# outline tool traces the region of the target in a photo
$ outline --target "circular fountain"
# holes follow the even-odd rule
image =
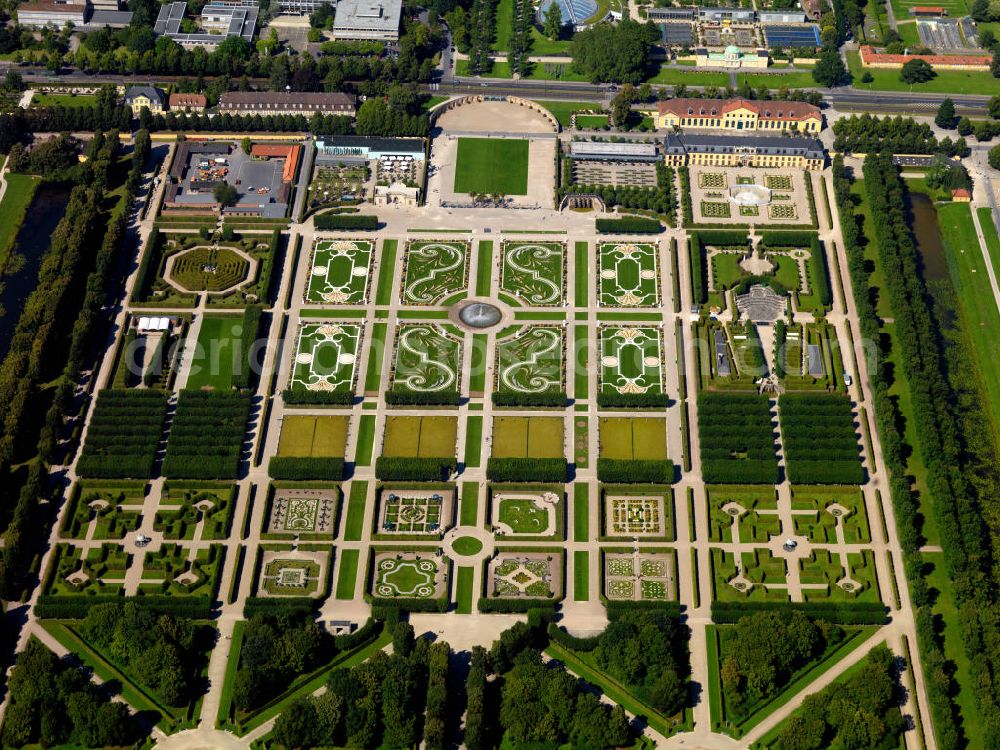
[[[511,311],[504,303],[490,298],[474,297],[465,299],[453,306],[449,312],[449,318],[455,323],[467,330],[478,332],[494,331],[509,323],[514,319]]]

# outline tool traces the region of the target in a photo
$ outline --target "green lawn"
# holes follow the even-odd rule
[[[384,240],[383,245],[376,298],[376,305],[389,305],[392,299],[393,281],[396,266],[395,261],[397,250],[397,240]]]
[[[466,441],[465,454],[465,464],[467,468],[475,468],[481,466],[482,441],[483,419],[482,415],[470,415],[467,419]]]
[[[478,515],[478,499],[479,485],[475,482],[463,482],[462,488],[459,524],[463,526],[470,526],[476,524]]]
[[[375,415],[366,414],[361,416],[358,430],[358,434],[355,461],[356,465],[361,466],[369,466],[372,460],[375,428]]]
[[[573,597],[575,601],[589,601],[589,552],[585,550],[582,551],[574,551],[574,582]]]
[[[493,423],[492,454],[494,458],[564,458],[563,438],[564,434],[564,420],[560,417],[530,417],[496,416]]]
[[[354,594],[360,554],[359,550],[353,549],[341,550],[340,565],[336,589],[336,598],[343,600],[350,600],[354,598]]]
[[[234,682],[239,663],[239,656],[242,645],[244,630],[246,622],[241,620],[234,623],[233,633],[231,637],[230,656],[227,662],[217,718],[217,728],[224,722],[228,723],[230,715]]]
[[[5,267],[26,212],[33,198],[36,189],[40,181],[39,177],[31,175],[12,174],[8,173],[5,178],[7,187],[0,205],[0,271]]]
[[[575,304],[579,307],[584,307],[588,305],[589,279],[589,274],[587,273],[588,263],[588,255],[589,243],[582,241],[575,242],[575,267],[576,271],[575,282]]]
[[[278,455],[293,457],[343,457],[346,444],[349,421],[347,416],[288,415],[284,417],[279,438]]]
[[[91,107],[95,106],[97,101],[96,97],[92,95],[52,94],[35,93],[32,98],[31,105],[37,107],[54,107],[58,106],[70,108],[78,108]]]
[[[573,499],[574,505],[574,542],[585,542],[589,540],[589,484],[585,483],[575,483]]]
[[[368,481],[356,481],[352,483],[349,498],[344,537],[345,541],[360,541],[362,534],[368,485]]]
[[[475,573],[475,567],[463,566],[458,568],[456,583],[456,610],[458,614],[470,614],[472,611],[472,598]]]
[[[489,296],[491,287],[492,265],[493,241],[480,241],[478,248],[476,290],[476,294],[480,296]]]
[[[380,389],[382,381],[382,369],[387,331],[387,323],[379,322],[374,324],[369,352],[365,382],[365,392],[376,392]]]
[[[803,71],[802,72],[741,74],[738,78],[741,85],[745,82],[755,89],[764,86],[773,90],[784,88],[812,88],[818,86],[810,71]]]
[[[562,126],[566,127],[570,126],[572,119],[572,114],[577,111],[595,109],[602,105],[591,102],[573,102],[551,101],[537,101],[536,103],[540,104],[551,112]]]
[[[487,336],[484,334],[473,334],[471,355],[472,355],[470,380],[469,385],[470,394],[482,394],[485,389],[486,369],[486,362],[485,362],[487,343]]]
[[[952,279],[963,314],[966,320],[964,328],[968,331],[982,372],[995,423],[1000,422],[1000,359],[990,354],[995,351],[997,338],[1000,334],[1000,313],[990,285],[987,269],[973,224],[970,205],[965,202],[937,206],[938,220]],[[990,254],[1000,252],[1000,241],[992,224],[983,226],[984,235],[990,236],[994,245]]]
[[[243,317],[236,315],[224,315],[214,316],[206,315],[203,320],[197,341],[199,355],[187,381],[187,388],[192,389],[212,388],[218,390],[226,390],[231,388],[235,368],[244,365],[239,351],[241,340]]]
[[[526,195],[527,188],[529,141],[520,139],[460,138],[458,144],[456,171],[454,190],[458,193],[500,193],[506,195]]]
[[[588,398],[589,391],[588,363],[586,359],[586,355],[588,340],[588,327],[584,325],[576,325],[574,329],[575,352],[574,359],[574,397],[577,402]]]
[[[1000,95],[1000,80],[991,77],[988,72],[976,71],[938,71],[935,78],[925,83],[910,85],[900,80],[900,71],[888,69],[864,68],[861,64],[858,52],[847,52],[848,65],[854,79],[855,88],[864,89],[895,91],[911,91],[915,93],[957,93],[987,95]],[[874,81],[870,84],[864,84],[860,82],[861,77],[866,71],[872,74]]]
[[[662,67],[658,74],[649,79],[649,83],[660,84],[698,86],[709,86],[724,87],[729,85],[728,73],[698,70],[690,71],[674,68]]]

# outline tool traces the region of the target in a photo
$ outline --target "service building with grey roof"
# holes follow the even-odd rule
[[[305,92],[235,91],[222,94],[219,101],[218,109],[221,114],[300,115],[310,116],[315,113],[353,117],[356,113],[356,101],[354,96],[339,92]]]
[[[337,5],[332,31],[334,39],[359,40],[375,40],[389,42],[398,41],[402,6],[402,0],[341,0]]]
[[[656,143],[625,142],[574,141],[570,143],[569,158],[576,160],[603,161],[639,161],[654,162],[658,159]]]
[[[667,166],[711,166],[726,167],[801,168],[820,170],[825,166],[825,153],[821,142],[814,138],[755,136],[729,136],[707,135],[670,134],[665,137],[664,147]]]
[[[186,48],[201,47],[216,47],[229,36],[240,36],[248,42],[252,41],[255,33],[259,8],[255,5],[222,3],[211,2],[203,7],[200,22],[202,32],[189,33],[182,31],[182,22],[185,17],[187,6],[186,2],[178,1],[161,6],[158,17],[154,25],[154,32],[158,35],[166,35]]]

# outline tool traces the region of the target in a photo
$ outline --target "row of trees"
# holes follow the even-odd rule
[[[967,157],[970,151],[963,137],[953,141],[947,137],[938,141],[927,123],[918,123],[912,118],[899,116],[891,117],[879,117],[866,113],[837,120],[833,126],[835,151],[846,152],[869,153],[885,150],[898,154],[931,154],[940,153],[946,156]]]
[[[597,24],[576,34],[573,39],[571,50],[574,71],[584,75],[592,83],[609,82],[639,84],[650,77],[655,72],[652,57],[652,46],[660,42],[660,30],[651,22],[641,24],[632,20],[625,20],[617,24]]]
[[[791,482],[802,484],[835,484],[854,485],[863,483],[865,476],[859,453],[859,447],[852,404],[846,397],[834,394],[784,394],[778,399],[783,448],[786,461],[786,471]]]
[[[164,475],[173,478],[208,479],[236,479],[242,453],[251,406],[250,396],[235,392],[216,391],[185,390],[180,392],[175,415],[172,423],[163,470]]]
[[[511,22],[512,26],[507,53],[509,66],[512,74],[519,74],[523,77],[527,75],[530,69],[529,58],[532,40],[533,21],[535,13],[535,7],[532,0],[515,0]]]
[[[167,409],[167,394],[155,389],[136,390],[130,389],[106,389],[99,393],[87,433],[87,439],[77,466],[77,473],[83,477],[152,478],[155,460],[163,432]]]
[[[702,470],[705,481],[711,483],[733,483],[774,484],[778,482],[779,470],[775,449],[775,441],[768,398],[754,394],[735,394],[703,393],[698,396],[698,414]]]
[[[492,54],[495,37],[496,15],[496,0],[473,0],[467,21],[463,26],[458,18],[453,18],[458,28],[453,25],[457,48],[469,54],[469,73],[474,76],[492,71]],[[465,50],[460,44],[463,40],[466,45]]]

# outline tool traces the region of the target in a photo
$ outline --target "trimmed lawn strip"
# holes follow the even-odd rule
[[[569,127],[572,121],[572,115],[574,112],[601,108],[600,103],[587,102],[537,101],[536,103],[548,109],[562,126]]]
[[[575,243],[575,305],[578,307],[587,307],[589,295],[589,274],[585,271],[589,268],[588,255],[589,243],[584,241],[579,241]]]
[[[381,385],[381,376],[387,333],[387,323],[381,322],[374,324],[369,352],[365,382],[365,392],[377,392]]]
[[[464,526],[472,526],[476,525],[478,514],[478,501],[479,485],[475,482],[463,482],[462,488],[460,514],[459,521],[459,525]]]
[[[485,334],[474,334],[472,338],[471,360],[471,372],[469,384],[470,393],[481,393],[485,390],[486,372],[486,359],[487,337]]]
[[[347,549],[340,552],[340,565],[336,589],[335,598],[339,600],[352,600],[354,596],[359,561],[360,551],[355,549]]]
[[[397,240],[384,240],[383,245],[376,298],[376,305],[390,305],[392,298],[393,279],[395,272],[395,262],[397,250]]]
[[[965,327],[972,341],[970,347],[981,369],[995,424],[1000,420],[1000,362],[997,357],[988,355],[993,349],[1000,331],[1000,313],[989,282],[988,271],[975,230],[970,205],[964,202],[937,206],[938,222],[958,305],[967,319]],[[992,227],[983,226],[984,236],[988,236]],[[992,238],[997,239],[994,229]]]
[[[325,685],[331,671],[336,668],[347,668],[356,666],[364,662],[376,652],[392,642],[392,632],[383,632],[376,640],[353,651],[345,652],[310,675],[304,676],[294,683],[281,699],[240,724],[241,737],[280,714],[298,699],[311,694]]]
[[[589,601],[589,552],[585,550],[580,551],[574,551],[574,586],[573,597],[575,601]]]
[[[477,296],[489,296],[491,287],[493,241],[480,241],[478,247],[476,290]]]
[[[529,140],[523,139],[463,138],[458,138],[454,192],[459,193],[498,193],[506,195],[527,195]]]
[[[355,458],[355,464],[358,466],[368,466],[371,464],[373,453],[375,429],[375,423],[376,419],[375,415],[366,414],[361,416],[358,429],[358,434]]]
[[[471,614],[472,610],[472,602],[473,586],[475,574],[475,568],[470,566],[460,566],[458,570],[456,582],[456,612],[459,614]]]
[[[984,733],[975,696],[977,686],[971,679],[971,666],[966,649],[951,584],[944,563],[943,553],[922,553],[922,559],[931,569],[924,575],[928,586],[938,592],[932,608],[933,614],[940,619],[943,627],[939,637],[942,639],[945,658],[955,666],[953,677],[959,689],[958,695],[953,698],[958,707],[963,729],[968,741],[967,748],[985,747]]]
[[[352,483],[349,499],[345,527],[344,541],[361,541],[368,485],[368,481],[356,481]]]
[[[545,651],[549,656],[564,663],[568,669],[589,683],[600,689],[607,697],[634,715],[644,717],[649,725],[665,736],[670,736],[674,732],[669,719],[645,704],[614,679],[592,667],[576,654],[551,641]]]
[[[228,719],[231,710],[232,696],[236,673],[238,669],[240,655],[246,622],[241,620],[235,622],[230,649],[230,653],[226,668],[216,723],[217,729],[228,725]]]
[[[574,355],[573,359],[574,373],[574,400],[579,401],[587,399],[589,394],[589,379],[587,355],[589,332],[588,325],[576,325],[574,329]]]
[[[465,464],[467,468],[478,468],[481,464],[483,417],[480,415],[469,415],[467,419],[466,441],[465,452]]]
[[[574,483],[574,542],[586,542],[589,538],[589,483]]]
[[[27,210],[41,180],[38,176],[14,174],[8,173],[5,177],[7,187],[0,205],[0,269],[5,268]]]

